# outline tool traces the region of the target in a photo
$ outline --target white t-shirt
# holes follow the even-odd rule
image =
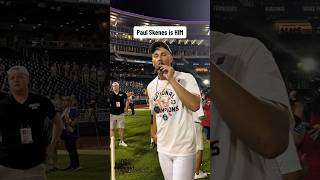
[[[195,126],[194,125],[193,116],[194,112],[184,106],[174,90],[167,80],[159,80],[157,76],[147,87],[149,98],[149,105],[152,112],[160,112],[156,114],[157,132],[157,148],[158,152],[169,155],[176,156],[186,156],[196,154]],[[182,72],[175,71],[174,76],[175,80],[182,86],[191,93],[195,94],[200,96],[200,92],[199,88],[195,79],[191,74]],[[158,110],[154,110],[155,107],[160,109]]]
[[[234,79],[241,84],[242,87],[252,94],[258,97],[280,103],[290,107],[285,85],[283,81],[279,70],[270,51],[258,40],[254,38],[238,36],[230,33],[226,34],[215,32],[211,32],[211,59],[215,63]],[[274,163],[279,163],[281,158],[274,160],[267,160],[257,153],[248,148],[229,128],[225,122],[221,118],[214,106],[211,124],[213,128],[210,139],[217,142],[211,147],[212,153],[211,163],[213,168],[212,179],[225,180],[280,180],[281,178],[279,171],[274,170]],[[212,83],[214,87],[214,78]],[[247,117],[250,118],[250,113]],[[291,155],[287,153],[288,157]]]
[[[289,135],[289,143],[287,149],[282,154],[278,156],[274,159],[267,160],[267,162],[272,169],[279,174],[283,175],[286,174],[297,171],[302,169],[299,158],[297,154],[297,152],[294,140],[293,133],[292,131]]]

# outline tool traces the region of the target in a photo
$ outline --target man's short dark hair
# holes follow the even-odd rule
[[[151,48],[151,54],[153,54],[158,48],[162,47],[169,51],[171,55],[172,53],[172,52],[169,46],[165,43],[160,41],[155,41],[157,42],[152,43],[150,50]]]

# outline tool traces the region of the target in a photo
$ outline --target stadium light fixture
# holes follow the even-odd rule
[[[311,71],[315,70],[317,68],[317,64],[315,60],[311,58],[307,58],[303,59],[300,63],[297,64],[298,68],[302,69],[302,70],[310,72]]]
[[[203,84],[208,85],[210,84],[210,81],[208,79],[204,79],[206,80],[203,80]]]

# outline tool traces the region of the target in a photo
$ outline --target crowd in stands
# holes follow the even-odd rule
[[[101,83],[101,88],[99,87],[97,76],[95,81],[97,86],[86,86],[80,82],[78,82],[64,76],[58,74],[62,72],[62,68],[55,67],[51,68],[53,63],[48,66],[43,66],[45,62],[40,62],[35,60],[31,57],[25,57],[18,53],[5,48],[0,50],[2,52],[0,58],[0,72],[1,92],[8,92],[8,83],[5,78],[6,72],[11,66],[19,64],[25,66],[29,71],[31,73],[30,86],[31,91],[38,93],[49,98],[53,97],[56,93],[62,96],[74,96],[78,103],[80,108],[86,108],[89,101],[94,98],[98,100],[98,107],[102,108],[106,107],[107,98],[103,94],[105,83]],[[73,73],[82,73],[79,65],[79,70],[73,71],[72,73],[72,63],[69,68],[70,69],[69,76]]]
[[[52,76],[56,76],[58,74],[75,81],[80,82],[88,86],[89,85],[89,81],[95,81],[102,86],[103,83],[105,82],[106,74],[104,67],[100,66],[96,67],[96,65],[80,64],[75,62],[75,61],[71,62],[67,62],[63,63],[59,62],[48,63],[47,61],[43,63],[50,69],[50,72]]]
[[[80,83],[88,87],[91,85],[95,87],[91,89],[100,93],[103,93],[104,86],[109,86],[105,83],[107,83],[107,77],[106,79],[108,68],[105,62],[106,53],[99,51],[98,52],[94,51],[93,52],[87,51],[78,51],[54,50],[47,51],[49,50],[35,49],[37,50],[31,49],[26,50],[26,55],[32,56],[33,59],[39,62],[49,69],[51,76],[62,76],[77,83]]]
[[[146,99],[146,88],[148,83],[143,81],[144,80],[117,80],[119,81],[112,79],[114,80],[110,80],[110,84],[111,84],[116,81],[117,82],[118,82],[120,86],[120,90],[127,93],[133,93],[135,97],[136,102],[137,101],[141,100],[145,101]],[[110,89],[106,89],[106,91],[110,91]]]

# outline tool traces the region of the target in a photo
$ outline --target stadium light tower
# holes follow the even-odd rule
[[[311,71],[315,70],[317,68],[317,64],[315,60],[311,58],[307,58],[303,59],[300,63],[297,64],[298,68],[302,69],[302,70],[310,72]]]

